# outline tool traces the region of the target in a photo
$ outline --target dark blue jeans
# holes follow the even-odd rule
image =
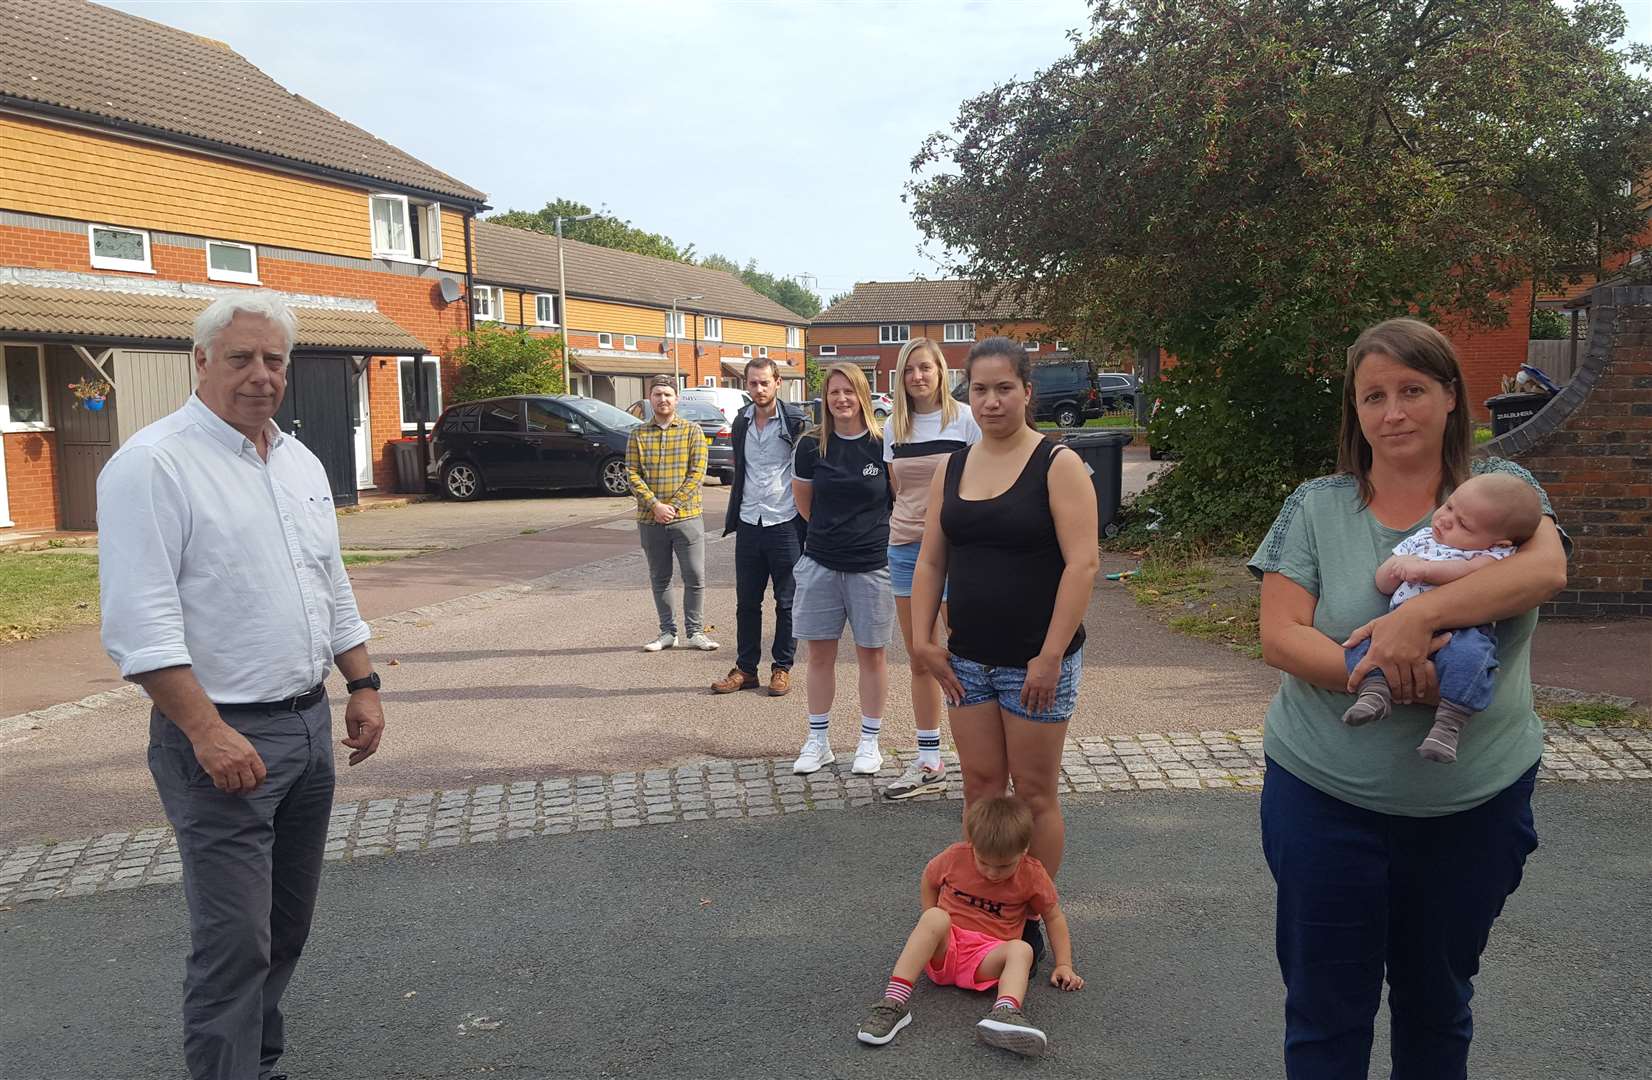
[[[1470,713],[1478,713],[1489,707],[1494,693],[1494,674],[1499,666],[1495,628],[1490,625],[1453,630],[1450,641],[1430,657],[1435,665],[1442,699],[1458,706]],[[1346,651],[1346,666],[1350,674],[1370,649],[1370,639],[1366,640]],[[1380,669],[1375,669],[1371,674],[1384,678]]]
[[[1358,808],[1312,787],[1269,759],[1260,808],[1263,848],[1277,885],[1276,948],[1286,988],[1285,1064],[1287,1080],[1365,1080],[1385,973],[1390,988],[1392,1080],[1464,1080],[1473,1027],[1470,1001],[1480,956],[1505,901],[1519,885],[1526,857],[1538,846],[1530,803],[1537,765],[1509,787],[1478,807],[1443,817],[1417,818],[1388,815]]]
[[[792,610],[795,587],[794,568],[801,555],[800,518],[786,522],[764,526],[740,522],[735,537],[737,608],[737,665],[744,673],[756,675],[761,658],[763,604],[769,583],[773,583],[776,622],[771,655],[772,667],[788,671],[794,664],[796,646],[792,625]]]

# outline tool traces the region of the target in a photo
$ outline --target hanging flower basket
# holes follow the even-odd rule
[[[86,377],[67,385],[77,399],[76,404],[90,411],[98,411],[104,408],[106,400],[113,388],[109,382],[96,378]]]

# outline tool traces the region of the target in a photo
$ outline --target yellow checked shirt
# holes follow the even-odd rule
[[[707,443],[704,431],[699,425],[675,414],[670,423],[662,429],[651,417],[630,432],[626,458],[629,485],[637,501],[639,522],[653,521],[652,509],[657,502],[665,501],[676,508],[678,521],[700,516],[702,486],[707,464]]]

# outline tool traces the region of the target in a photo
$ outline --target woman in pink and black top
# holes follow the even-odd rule
[[[916,338],[902,347],[894,371],[895,393],[893,412],[885,431],[884,452],[896,498],[889,523],[888,559],[898,621],[909,656],[913,650],[912,584],[923,539],[932,480],[950,455],[980,441],[981,431],[969,409],[951,397],[946,359],[939,345],[929,338]],[[912,665],[912,697],[919,756],[884,792],[886,798],[896,800],[945,789],[948,779],[940,755],[941,688],[936,678]],[[941,617],[925,628],[920,636],[929,641],[944,622],[946,597],[943,585]]]

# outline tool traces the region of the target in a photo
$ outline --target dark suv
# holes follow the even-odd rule
[[[450,406],[438,419],[432,444],[430,476],[446,496],[461,501],[476,499],[489,490],[598,487],[611,496],[628,494],[625,459],[628,432],[640,422],[616,407],[591,398],[564,395],[503,397]]]
[[[1101,397],[1093,384],[1089,364],[1082,361],[1066,361],[1032,365],[1031,371],[1034,394],[1034,418],[1038,421],[1054,421],[1059,427],[1074,428],[1081,426],[1086,419],[1102,415]],[[967,381],[961,381],[954,391],[955,399],[967,404],[969,397]]]
[[[1101,400],[1103,411],[1134,410],[1139,387],[1136,375],[1120,372],[1102,372],[1095,376],[1096,387]]]

